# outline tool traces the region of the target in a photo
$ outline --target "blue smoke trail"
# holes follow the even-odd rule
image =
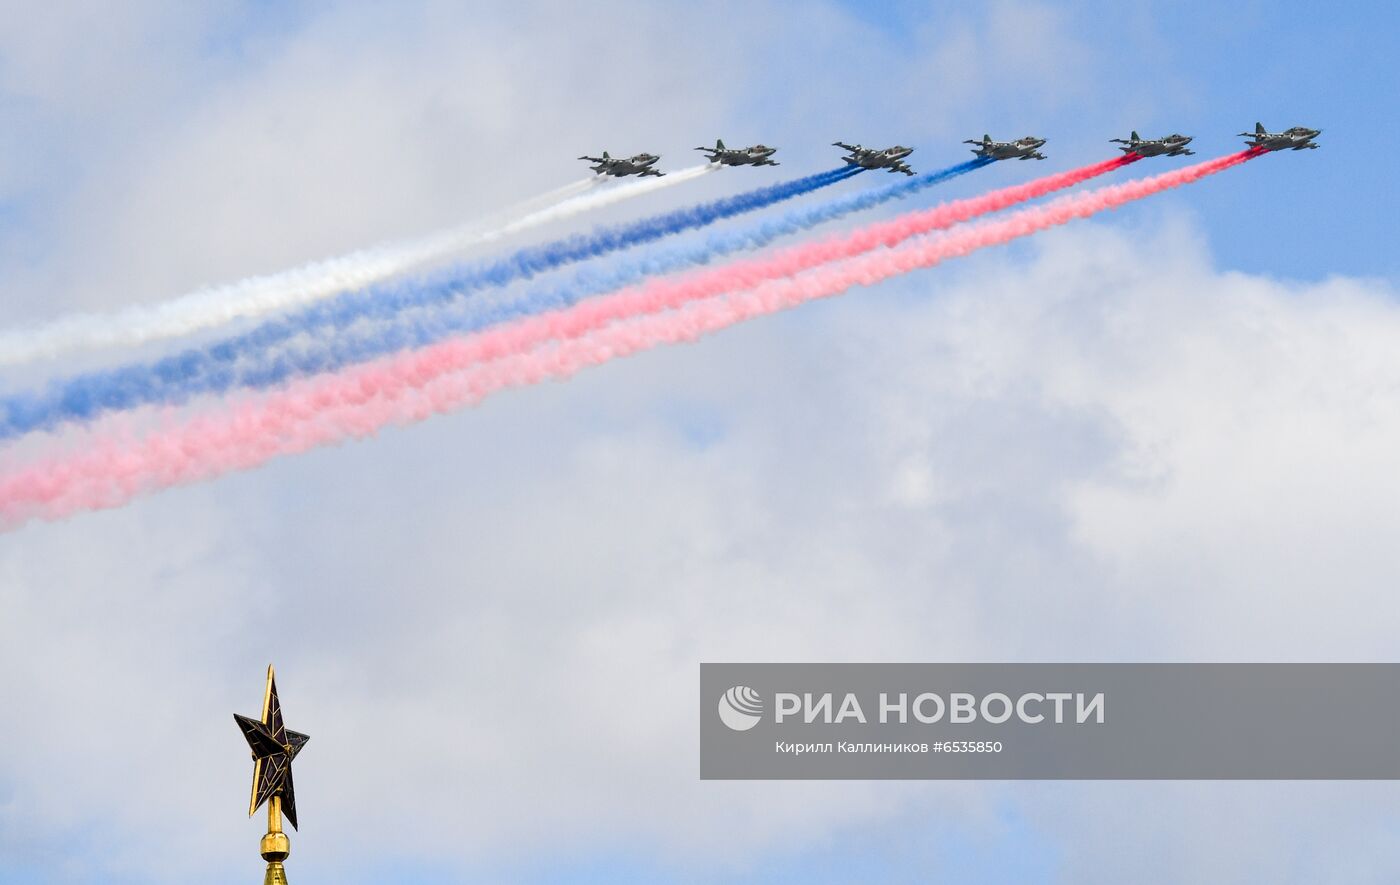
[[[703,243],[672,249],[612,267],[605,275],[590,266],[576,274],[573,282],[550,293],[537,293],[523,297],[519,311],[473,328],[453,329],[456,333],[473,331],[477,328],[527,313],[536,313],[574,303],[581,298],[629,285],[643,278],[708,263],[712,260],[741,250],[762,248],[780,237],[804,231],[823,223],[897,199],[902,199],[935,185],[990,164],[993,160],[978,158],[945,169],[920,175],[890,184],[829,199],[821,203],[795,208],[776,218],[756,222],[734,230],[713,232]]]
[[[523,248],[502,259],[475,265],[460,265],[424,279],[388,283],[346,293],[283,318],[265,322],[245,333],[201,348],[193,348],[155,362],[90,373],[52,383],[43,394],[19,394],[0,400],[0,440],[67,422],[90,420],[103,413],[155,402],[180,403],[195,395],[222,392],[242,382],[234,366],[241,358],[263,359],[264,371],[249,374],[272,379],[256,386],[264,387],[300,372],[285,357],[266,353],[278,345],[326,327],[342,329],[358,321],[391,318],[407,309],[439,305],[480,289],[504,285],[570,264],[646,243],[759,209],[844,180],[862,171],[857,167],[843,167],[620,225],[599,228],[539,246]]]
[[[606,272],[581,271],[570,284],[531,292],[511,302],[484,304],[469,300],[450,310],[403,312],[408,307],[449,303],[473,286],[454,273],[405,291],[397,309],[369,312],[369,319],[384,312],[390,320],[358,333],[352,329],[330,338],[289,345],[251,365],[238,367],[239,358],[257,356],[253,341],[263,330],[288,323],[267,323],[245,335],[201,349],[193,349],[159,361],[86,374],[51,386],[46,394],[13,396],[0,401],[0,440],[69,421],[87,421],[103,413],[158,402],[177,404],[197,395],[222,393],[234,388],[267,389],[293,378],[326,372],[524,316],[567,307],[588,296],[612,290],[650,276],[708,262],[737,251],[765,246],[779,237],[806,230],[824,222],[910,195],[988,164],[989,160],[975,159],[952,167],[791,210],[780,217],[757,222],[736,230],[713,233],[702,242],[622,263]],[[806,183],[808,190],[849,177],[858,170],[842,169],[788,183]],[[633,228],[696,211],[689,208],[627,226]],[[513,258],[590,238],[576,237],[534,250],[520,250]],[[290,333],[270,343],[286,341]],[[590,237],[609,233],[606,228]]]

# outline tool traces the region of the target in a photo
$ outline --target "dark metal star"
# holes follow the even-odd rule
[[[249,744],[255,764],[249,812],[250,817],[266,802],[275,796],[280,797],[281,811],[293,828],[297,827],[294,786],[292,777],[291,762],[309,739],[307,735],[285,729],[273,671],[269,666],[262,717],[260,721],[235,713],[234,717]]]

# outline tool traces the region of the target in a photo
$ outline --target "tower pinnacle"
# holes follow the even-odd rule
[[[250,818],[265,802],[268,807],[268,832],[261,838],[260,855],[268,863],[263,885],[287,885],[283,863],[290,854],[290,842],[282,827],[283,817],[294,829],[298,826],[291,763],[308,740],[308,736],[285,728],[275,681],[274,668],[269,664],[261,718],[257,719],[233,714],[249,745],[254,763],[253,780],[249,808]]]

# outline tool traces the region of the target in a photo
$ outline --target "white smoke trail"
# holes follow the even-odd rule
[[[250,277],[233,283],[203,288],[159,304],[133,306],[108,314],[76,314],[33,327],[0,332],[0,365],[21,363],[71,352],[113,346],[129,346],[187,334],[236,319],[254,317],[320,300],[347,289],[362,287],[402,272],[418,264],[445,257],[466,248],[632,198],[699,177],[715,167],[705,164],[673,173],[607,187],[595,187],[600,179],[584,179],[519,204],[511,213],[520,216],[491,228],[475,222],[413,242],[375,247],[272,274]]]
[[[482,233],[468,245],[496,240],[506,235],[596,209],[691,180],[718,168],[718,164],[705,164],[666,174],[662,177],[649,177],[573,198],[530,214],[495,229]]]

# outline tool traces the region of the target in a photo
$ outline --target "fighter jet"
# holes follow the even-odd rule
[[[882,150],[865,148],[860,145],[850,145],[839,141],[832,144],[849,152],[850,156],[841,158],[849,165],[858,166],[867,169],[886,169],[891,172],[901,172],[912,177],[915,173],[903,160],[915,149],[898,145]]]
[[[1302,127],[1293,127],[1280,133],[1268,133],[1262,124],[1257,122],[1254,133],[1243,132],[1238,135],[1253,139],[1247,143],[1252,147],[1266,151],[1313,149],[1320,146],[1312,142],[1313,139],[1320,134],[1321,130]]]
[[[717,140],[714,148],[698,147],[694,150],[707,152],[707,159],[711,162],[717,162],[726,166],[752,165],[757,166],[775,166],[780,164],[768,158],[778,149],[759,144],[751,147],[740,149],[727,149],[722,140]]]
[[[1128,140],[1113,138],[1109,141],[1125,145],[1121,150],[1128,154],[1140,157],[1171,156],[1189,156],[1195,153],[1185,147],[1194,139],[1190,137],[1178,134],[1172,134],[1159,139],[1142,140],[1137,132],[1133,131]]]
[[[635,174],[644,177],[649,175],[660,177],[663,173],[651,168],[661,157],[644,153],[627,158],[612,158],[608,152],[604,151],[601,158],[581,155],[578,159],[597,164],[591,167],[595,173],[617,177],[622,177]]]
[[[1033,159],[1042,160],[1046,157],[1037,150],[1046,143],[1046,139],[1029,136],[1024,137],[1012,142],[994,142],[987,133],[982,140],[967,140],[963,143],[975,145],[973,152],[980,157],[995,160],[1018,159],[1022,160]]]

